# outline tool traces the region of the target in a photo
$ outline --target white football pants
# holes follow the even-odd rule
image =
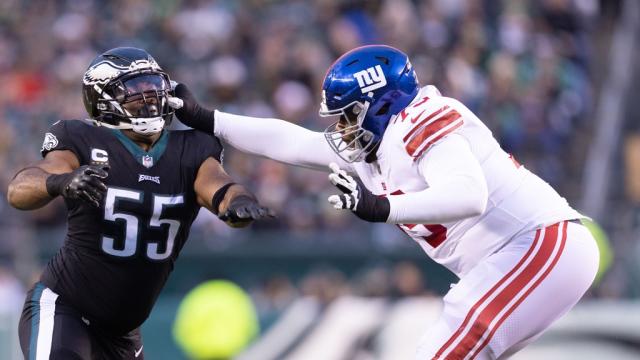
[[[443,313],[437,322],[421,339],[416,355],[416,360],[443,359],[504,359],[521,349],[541,335],[552,323],[572,308],[589,288],[595,277],[599,262],[599,254],[596,243],[588,229],[574,221],[565,221],[517,236],[503,248],[478,264],[457,283],[443,298]]]

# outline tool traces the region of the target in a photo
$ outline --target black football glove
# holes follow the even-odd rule
[[[182,107],[176,108],[175,113],[178,119],[183,123],[188,126],[201,131],[209,133],[213,133],[214,125],[214,111],[202,108],[186,85],[180,83],[176,85],[174,91],[175,97],[176,97],[182,100]]]
[[[98,208],[107,190],[107,188],[102,180],[108,176],[108,166],[102,165],[84,165],[71,172],[62,174],[54,174],[49,176],[46,181],[47,192],[53,197],[60,195],[68,199],[79,199],[87,202]]]
[[[361,181],[350,176],[335,163],[331,163],[329,166],[332,172],[329,176],[330,182],[338,188],[344,194],[336,195],[331,195],[327,200],[337,209],[349,209],[361,219],[371,222],[386,222],[390,213],[390,205],[387,197],[374,195],[365,187]]]
[[[259,204],[256,199],[245,195],[240,195],[233,198],[224,213],[218,216],[219,218],[230,226],[235,227],[243,227],[255,220],[260,220],[268,217],[275,218],[275,213],[270,209]]]

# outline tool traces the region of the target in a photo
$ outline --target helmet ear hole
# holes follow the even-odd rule
[[[388,114],[391,103],[389,102],[385,102],[375,114],[377,116]]]

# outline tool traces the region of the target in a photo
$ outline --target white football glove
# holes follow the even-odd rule
[[[343,192],[343,194],[337,195],[331,195],[328,199],[335,209],[345,209],[356,210],[358,203],[358,183],[335,163],[330,163],[329,166],[332,172],[328,177],[330,182]]]
[[[378,196],[371,193],[362,183],[359,179],[355,179],[349,175],[334,162],[328,165],[332,172],[328,177],[330,182],[340,190],[342,194],[331,195],[328,199],[335,209],[349,209],[362,219],[371,222],[384,222],[388,219],[390,207],[388,199],[384,196]]]

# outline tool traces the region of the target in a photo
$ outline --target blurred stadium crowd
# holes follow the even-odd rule
[[[445,94],[459,99],[485,120],[505,148],[571,199],[580,168],[584,139],[578,135],[588,126],[593,105],[593,80],[589,73],[594,61],[589,34],[596,25],[595,1],[572,2],[567,0],[529,1],[458,1],[440,0],[413,2],[406,0],[370,1],[188,1],[166,0],[159,2],[145,0],[108,2],[72,1],[3,1],[0,38],[0,65],[5,94],[0,101],[2,134],[1,165],[4,181],[19,167],[37,158],[43,131],[57,119],[86,117],[79,90],[80,78],[92,57],[106,49],[124,44],[146,48],[175,80],[189,84],[206,104],[229,111],[257,116],[278,117],[320,130],[327,126],[317,115],[320,85],[329,64],[342,53],[366,43],[389,43],[409,53],[422,84],[435,84]],[[230,153],[225,164],[229,171],[256,189],[257,194],[281,214],[277,226],[296,232],[343,225],[348,219],[338,219],[322,205],[327,184],[322,176]],[[57,213],[38,219],[43,222],[61,220]]]
[[[0,103],[0,191],[5,197],[8,182],[17,169],[39,158],[39,149],[46,128],[56,120],[85,117],[80,90],[80,78],[93,57],[106,49],[125,45],[146,48],[175,81],[187,83],[203,103],[226,111],[255,116],[279,117],[319,131],[329,125],[317,116],[321,82],[330,63],[341,54],[359,45],[385,42],[408,52],[422,84],[435,84],[444,95],[458,98],[487,123],[506,150],[552,185],[574,205],[578,206],[586,150],[591,140],[598,81],[606,59],[596,51],[615,22],[619,2],[590,0],[431,0],[427,1],[391,0],[376,1],[354,0],[265,1],[135,0],[105,2],[96,0],[32,1],[5,0],[0,3],[0,83],[4,85]],[[387,247],[411,241],[400,233],[366,225],[348,214],[340,214],[325,205],[330,183],[320,174],[246,156],[227,148],[223,165],[240,182],[247,183],[262,201],[278,211],[278,220],[252,227],[247,234],[228,230],[212,215],[202,214],[193,231],[212,252],[226,246],[221,239],[261,237],[265,231],[280,231],[293,241],[322,241],[317,234],[348,232],[357,236],[342,237],[338,247],[350,246],[341,241],[366,242],[369,237]],[[330,299],[343,292],[390,296],[427,293],[416,266],[407,261],[393,269],[372,269],[350,282],[336,268],[309,275],[298,284],[286,277],[273,277],[251,292],[263,317],[283,308],[295,295],[312,293]],[[36,212],[21,213],[0,202],[0,226],[4,235],[0,245],[0,295],[20,292],[14,273],[27,282],[25,263],[48,238],[58,246],[63,236],[65,216],[61,202]],[[624,290],[612,287],[611,296],[624,296]],[[23,240],[49,234],[30,243]]]

